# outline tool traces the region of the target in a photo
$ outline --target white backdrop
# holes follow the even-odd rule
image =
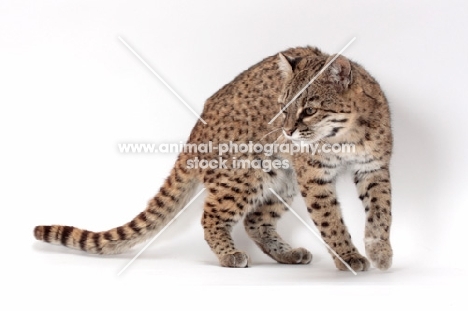
[[[371,300],[385,299],[384,307],[408,302],[395,298],[404,296],[415,305],[427,304],[451,307],[463,305],[459,284],[466,284],[467,269],[465,264],[467,191],[466,76],[468,71],[467,4],[461,1],[408,2],[404,1],[241,1],[227,3],[216,1],[23,1],[3,0],[0,4],[0,95],[1,175],[2,196],[3,276],[0,282],[7,284],[16,304],[33,303],[37,306],[57,305],[78,308],[87,305],[88,299],[95,299],[101,304],[154,306],[153,300],[192,293],[192,287],[160,294],[167,285],[312,285],[314,289],[280,289],[290,294],[300,293],[316,300],[310,308],[333,297],[333,303],[345,306]],[[381,84],[391,104],[395,141],[392,169],[394,216],[392,239],[395,254],[393,269],[383,273],[374,269],[356,276],[336,270],[323,245],[290,214],[281,221],[280,231],[293,245],[306,247],[315,254],[311,266],[278,265],[261,253],[246,236],[240,224],[234,233],[237,244],[251,255],[253,264],[249,269],[222,269],[205,243],[201,226],[202,199],[198,199],[120,278],[115,275],[143,246],[126,254],[103,258],[37,242],[31,232],[35,225],[59,223],[95,230],[103,230],[125,223],[142,210],[168,174],[177,155],[126,155],[118,153],[117,144],[123,142],[177,142],[186,140],[196,119],[119,40],[118,35],[123,38],[198,112],[202,111],[204,100],[242,71],[265,57],[292,46],[314,45],[329,53],[336,53],[354,36],[357,40],[344,52],[346,56],[362,64]],[[348,226],[359,249],[363,251],[364,214],[349,175],[339,180],[339,194]],[[289,306],[289,301],[265,292],[277,306]],[[304,204],[299,197],[292,206],[306,219]],[[175,304],[193,301],[176,298]],[[204,299],[204,289],[200,290],[199,300]],[[223,292],[224,288],[212,288],[213,292]],[[336,295],[346,295],[347,299],[335,299]]]

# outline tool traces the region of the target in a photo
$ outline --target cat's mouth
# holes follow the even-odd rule
[[[288,131],[283,130],[283,135],[286,139],[291,141],[294,143],[302,143],[300,142],[307,143],[313,143],[319,140],[320,139],[318,139],[312,135],[309,135],[305,136],[300,134],[297,130],[291,133],[286,132]]]
[[[297,145],[300,144],[311,144],[316,142],[320,140],[314,137],[295,137],[284,135],[286,139]]]

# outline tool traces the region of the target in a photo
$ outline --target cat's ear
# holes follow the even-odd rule
[[[291,78],[294,70],[296,69],[297,65],[301,58],[299,57],[297,58],[293,58],[289,56],[279,53],[278,55],[278,59],[277,61],[279,69],[283,77],[287,80]]]
[[[327,71],[327,77],[329,82],[332,83],[338,92],[342,92],[346,90],[352,82],[352,76],[351,65],[348,59],[340,55],[328,66]],[[328,64],[336,56],[332,55],[327,59],[326,64]]]

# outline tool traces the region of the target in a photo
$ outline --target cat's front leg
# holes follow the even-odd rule
[[[350,266],[354,271],[367,271],[370,265],[367,259],[358,252],[351,239],[350,235],[342,217],[340,205],[337,199],[335,185],[335,179],[338,172],[338,168],[327,163],[325,159],[317,158],[314,160],[297,156],[295,160],[298,183],[301,189],[301,193],[306,203],[308,212],[314,223],[319,230],[323,240],[329,246],[329,250],[334,260],[336,267],[341,270],[348,270]]]
[[[382,270],[387,270],[392,264],[393,251],[390,242],[390,228],[392,219],[391,208],[391,188],[390,177],[388,167],[381,167],[376,169],[366,171],[364,170],[356,170],[355,175],[355,182],[358,190],[359,196],[363,203],[366,212],[365,235],[365,247],[367,256],[375,267]]]

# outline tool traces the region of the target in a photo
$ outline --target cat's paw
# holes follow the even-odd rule
[[[370,265],[369,261],[363,256],[358,253],[354,253],[350,254],[346,254],[342,256],[341,255],[341,259],[349,265],[354,272],[361,271],[366,271],[369,269]],[[336,267],[340,270],[345,271],[349,271],[348,267],[338,258],[334,259]]]
[[[247,254],[243,252],[239,251],[229,254],[221,255],[219,259],[220,261],[221,266],[225,267],[242,268],[248,267],[249,262],[249,258]]]
[[[297,248],[290,250],[283,253],[277,254],[276,258],[275,258],[279,263],[288,264],[309,264],[311,261],[313,256],[312,255],[309,251],[304,248]]]
[[[365,239],[365,247],[367,256],[371,262],[373,266],[381,270],[386,270],[390,268],[392,264],[392,260],[393,254],[392,248],[389,242],[378,239]]]

